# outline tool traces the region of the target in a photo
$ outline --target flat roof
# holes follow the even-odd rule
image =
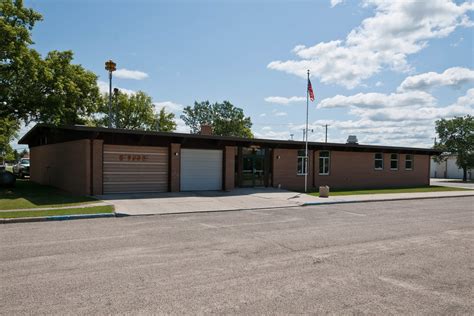
[[[42,137],[55,135],[55,139],[49,139],[47,143],[55,143],[80,139],[104,139],[109,140],[110,136],[131,137],[141,136],[154,138],[167,139],[171,142],[177,142],[191,140],[202,142],[207,140],[227,145],[247,145],[251,144],[282,148],[290,148],[303,147],[306,143],[302,141],[250,138],[235,137],[179,133],[111,128],[82,126],[84,125],[61,126],[39,123],[31,129],[19,140],[18,144],[27,144],[31,146],[36,146],[41,145],[38,138]],[[313,142],[308,142],[309,147],[313,148],[336,149],[350,151],[379,151],[402,152],[414,152],[422,154],[439,155],[443,151],[427,148],[403,147],[359,144],[337,143]],[[120,143],[120,140],[114,139],[113,143]],[[104,140],[105,144],[110,142]]]

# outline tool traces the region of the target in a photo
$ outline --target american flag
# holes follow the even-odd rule
[[[314,93],[312,87],[311,82],[308,78],[308,89],[309,97],[311,101],[314,101],[315,97],[314,98]]]

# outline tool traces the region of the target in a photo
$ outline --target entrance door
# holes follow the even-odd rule
[[[242,182],[241,186],[247,187],[264,186],[264,179],[265,171],[264,173],[265,160],[264,156],[258,156],[253,155],[249,156],[243,156]]]

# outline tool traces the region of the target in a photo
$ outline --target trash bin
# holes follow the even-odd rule
[[[319,189],[319,197],[324,198],[325,198],[329,197],[329,193],[330,189],[329,186],[320,186]]]

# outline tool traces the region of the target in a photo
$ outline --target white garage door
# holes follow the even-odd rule
[[[190,149],[181,149],[181,168],[180,172],[181,176],[180,180],[181,186],[181,191],[215,190],[221,190],[222,186],[223,150],[212,150]]]
[[[104,145],[103,166],[103,188],[104,194],[111,193],[150,192],[168,192],[168,147],[138,146]]]

